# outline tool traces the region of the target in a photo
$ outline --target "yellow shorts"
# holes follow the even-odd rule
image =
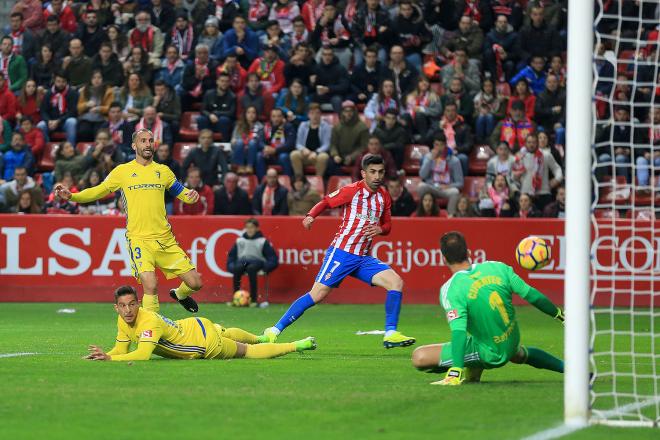
[[[214,324],[209,320],[205,318],[199,318],[203,323],[206,329],[206,352],[204,358],[207,359],[230,359],[235,357],[237,350],[237,343],[230,339],[222,336],[225,329],[221,326],[217,324]]]
[[[153,272],[157,267],[163,272],[167,279],[175,278],[190,271],[195,269],[187,254],[183,251],[173,236],[163,240],[151,240],[129,239],[127,241],[130,256],[135,277],[139,280],[139,274],[143,272]]]

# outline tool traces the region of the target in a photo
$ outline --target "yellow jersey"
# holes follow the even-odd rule
[[[127,216],[127,238],[132,239],[143,239],[152,240],[165,239],[173,236],[166,214],[164,199],[165,190],[184,201],[188,192],[176,178],[173,172],[165,165],[156,163],[152,161],[147,165],[142,165],[134,161],[119,165],[110,172],[104,181],[97,186],[72,195],[71,200],[80,203],[88,203],[103,197],[110,193],[121,189],[121,195]]]
[[[207,332],[217,332],[212,323],[206,319],[193,317],[175,321],[140,307],[134,325],[128,325],[119,315],[117,323],[118,331],[115,345],[113,349],[107,353],[113,361],[148,360],[153,353],[166,358],[185,359],[196,359],[203,358],[207,349]],[[137,349],[129,353],[128,350],[131,343],[137,343]]]

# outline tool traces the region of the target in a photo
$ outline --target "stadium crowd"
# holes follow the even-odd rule
[[[166,198],[168,214],[304,215],[323,195],[358,177],[360,160],[367,153],[382,154],[386,163],[386,177],[395,216],[440,217],[563,217],[564,209],[563,173],[565,110],[566,0],[300,0],[150,0],[91,0],[87,2],[17,0],[7,32],[0,42],[0,212],[121,214],[120,197],[113,195],[87,206],[62,201],[51,192],[54,184],[61,181],[74,192],[98,184],[114,166],[134,159],[130,136],[136,128],[150,128],[156,137],[156,161],[168,165],[179,179],[199,192],[201,201],[191,206]],[[619,148],[615,161],[630,163],[630,151]],[[616,107],[615,118],[631,118],[625,107]],[[636,116],[660,119],[660,111]],[[644,153],[634,160],[650,162],[654,158]]]

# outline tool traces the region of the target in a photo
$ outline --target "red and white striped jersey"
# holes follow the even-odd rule
[[[369,225],[379,225],[383,231],[381,235],[387,235],[391,228],[391,198],[388,192],[382,187],[374,192],[369,189],[363,180],[343,187],[327,196],[316,206],[311,210],[309,215],[316,217],[324,208],[335,208],[343,206],[343,219],[339,229],[332,243],[334,247],[356,255],[367,255],[371,247],[372,239],[365,236],[364,228]]]

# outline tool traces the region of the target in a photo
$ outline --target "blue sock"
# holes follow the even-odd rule
[[[309,292],[294,301],[284,315],[280,319],[275,326],[280,332],[282,331],[296,320],[309,308],[315,305],[314,301]]]
[[[385,322],[385,331],[393,330],[397,329],[399,315],[401,307],[402,296],[402,292],[393,290],[387,292],[387,295],[385,305],[385,311],[386,315]]]

